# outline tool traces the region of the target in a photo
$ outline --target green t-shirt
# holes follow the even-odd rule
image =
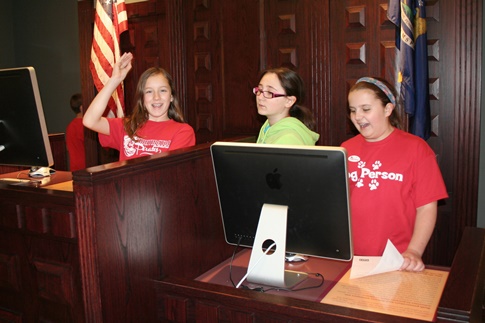
[[[310,130],[299,120],[293,117],[287,117],[270,126],[267,119],[260,130],[257,143],[272,144],[301,145],[315,145],[320,135],[317,133]]]

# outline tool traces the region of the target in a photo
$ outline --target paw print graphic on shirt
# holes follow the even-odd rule
[[[372,166],[373,170],[378,170],[382,165],[382,164],[378,159],[377,162],[376,160]]]
[[[359,161],[358,164],[358,168],[362,169],[363,168],[365,167],[366,163],[362,161]]]
[[[369,186],[370,190],[376,190],[379,185],[379,183],[376,179],[372,179],[370,183],[369,182]]]
[[[363,181],[363,179],[360,179],[356,182],[355,186],[359,188],[363,186],[364,186]]]

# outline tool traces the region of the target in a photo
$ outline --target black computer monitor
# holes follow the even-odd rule
[[[348,193],[348,181],[346,151],[340,147],[312,146],[292,146],[231,142],[216,142],[211,147],[211,151],[219,199],[226,242],[230,244],[253,247],[248,272],[248,281],[274,286],[286,287],[295,282],[281,282],[287,279],[288,273],[281,273],[285,253],[296,253],[311,256],[346,261],[350,261],[353,256],[351,236],[351,222]],[[276,250],[269,258],[263,251],[270,242],[276,242]],[[251,271],[258,271],[258,267],[266,267],[266,272],[253,277]],[[266,213],[266,226],[259,221]],[[272,259],[269,265],[264,264],[265,259]],[[283,241],[278,231],[283,231]],[[274,258],[277,258],[278,265],[274,265]],[[272,256],[280,251],[279,256]]]
[[[19,67],[21,68],[0,69],[0,164],[5,165],[35,167],[51,167],[54,163],[46,125],[35,71],[33,67]]]

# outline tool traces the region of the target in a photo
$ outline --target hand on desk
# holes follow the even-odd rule
[[[420,255],[417,251],[411,249],[407,249],[406,251],[402,253],[402,255],[404,259],[403,263],[400,269],[402,271],[410,271],[417,272],[425,270],[425,266]]]
[[[377,256],[353,256],[350,278],[351,279],[383,273],[393,271],[399,270],[404,262],[403,257],[390,240],[388,240],[383,254],[381,257]]]

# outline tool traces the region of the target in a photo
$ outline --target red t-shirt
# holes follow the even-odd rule
[[[116,149],[120,151],[120,161],[164,152],[195,145],[195,136],[193,128],[190,125],[172,120],[157,122],[149,120],[138,132],[138,136],[137,140],[132,140],[125,132],[122,118],[108,118],[110,129],[110,135],[99,134],[99,139],[102,146]]]
[[[387,240],[391,241],[401,253],[406,250],[411,239],[413,232],[417,208],[432,202],[449,197],[433,151],[424,140],[414,135],[395,129],[388,137],[381,141],[375,142],[367,142],[360,134],[342,144],[348,151],[348,163],[351,217],[354,251],[355,255],[374,256],[382,256]]]
[[[82,118],[74,118],[69,124],[66,129],[66,143],[69,156],[70,171],[74,171],[86,168],[85,154],[84,137],[84,127],[82,122]]]

